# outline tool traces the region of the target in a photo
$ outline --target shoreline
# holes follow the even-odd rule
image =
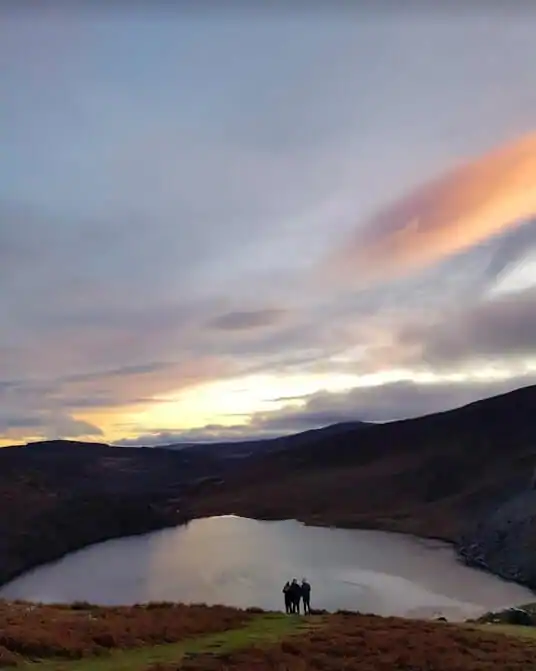
[[[454,551],[456,561],[468,567],[494,576],[504,581],[526,587],[536,595],[536,589],[522,581],[509,579],[482,566],[475,565],[463,559],[463,555],[457,548],[457,543],[451,539],[439,536],[425,535],[417,535],[409,531],[405,532],[397,528],[390,530],[386,524],[375,524],[371,521],[361,524],[356,523],[343,525],[330,523],[326,520],[322,522],[308,519],[308,516],[291,518],[287,517],[266,516],[249,516],[236,514],[236,516],[258,521],[273,522],[279,522],[293,520],[307,527],[328,528],[341,530],[372,531],[392,534],[412,539],[419,543],[425,544],[429,542],[440,543]],[[173,529],[188,525],[191,522],[212,517],[221,517],[232,513],[224,513],[217,515],[180,516],[177,512],[173,519],[161,520],[162,523],[143,527],[138,530],[129,530],[129,534],[122,532],[103,534],[84,543],[80,543],[75,546],[71,545],[63,550],[33,562],[24,562],[24,566],[18,571],[4,577],[0,571],[0,590],[13,581],[42,567],[59,561],[65,557],[93,546],[110,541],[136,537],[167,529]]]
[[[69,545],[62,551],[50,553],[49,557],[33,561],[24,562],[24,566],[20,570],[9,572],[4,576],[0,564],[0,589],[21,576],[41,567],[57,562],[66,556],[96,545],[109,541],[141,536],[155,532],[184,526],[193,521],[213,517],[222,517],[232,513],[223,513],[210,515],[199,515],[188,517],[181,517],[173,520],[165,521],[154,526],[146,527],[124,533],[120,532],[100,535],[83,543],[73,546]],[[329,528],[344,530],[367,531],[374,531],[395,534],[412,538],[418,541],[431,541],[440,542],[455,548],[456,544],[453,540],[439,536],[420,536],[410,531],[406,532],[381,525],[375,525],[371,522],[360,524],[338,524],[308,520],[307,516],[285,517],[242,515],[235,514],[236,516],[258,521],[275,522],[280,522],[288,520],[294,520],[308,527]]]

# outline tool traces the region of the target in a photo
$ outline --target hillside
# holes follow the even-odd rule
[[[529,387],[448,412],[388,424],[333,427],[264,443],[262,448],[232,459],[225,445],[177,450],[125,448],[60,441],[0,449],[0,584],[33,565],[55,558],[68,551],[106,538],[143,532],[204,515],[231,513],[263,518],[297,518],[311,524],[379,528],[461,541],[460,549],[467,561],[536,586],[536,534],[531,532],[536,518],[536,497],[528,489],[536,461],[535,387]]]
[[[296,517],[309,524],[376,528],[436,537],[459,543],[459,549],[465,560],[536,587],[536,495],[529,489],[536,460],[536,387],[529,387],[471,404],[462,408],[425,417],[386,424],[361,427],[357,432],[347,431],[325,440],[317,440],[296,450],[267,455],[247,463],[220,484],[211,484],[200,489],[189,503],[193,515],[205,515],[223,512],[270,518]]]
[[[275,517],[297,516],[307,522],[350,526],[373,525],[454,540],[464,529],[488,510],[489,506],[529,486],[536,461],[536,423],[533,418],[536,401],[536,387],[529,387],[453,410],[424,417],[378,425],[369,425],[305,444],[296,450],[264,455],[258,459],[247,462],[228,477],[224,484],[202,487],[192,505],[198,514],[219,511]]]
[[[419,671],[476,671],[516,669],[533,670],[536,641],[533,627],[470,624],[454,625],[446,623],[380,617],[353,612],[319,613],[304,617],[265,612],[255,609],[245,611],[219,606],[168,604],[148,604],[129,607],[103,608],[86,604],[76,604],[71,607],[0,602],[0,668],[19,667],[31,671],[75,671],[128,669],[132,671],[217,670],[232,669],[243,671],[284,669],[288,671],[359,669],[363,671],[392,671],[396,669]]]
[[[321,439],[333,438],[343,433],[350,431],[355,432],[372,424],[364,422],[346,422],[304,431],[297,434],[288,435],[270,439],[248,440],[233,442],[226,442],[171,444],[159,446],[160,449],[177,450],[195,450],[196,455],[203,454],[215,458],[224,454],[226,458],[239,459],[303,447]]]
[[[55,441],[0,449],[0,584],[33,566],[59,557],[68,552],[92,543],[110,538],[134,534],[181,523],[186,519],[179,508],[186,489],[195,489],[196,484],[205,477],[221,477],[225,470],[225,463],[199,455],[160,450],[111,447],[107,445]]]

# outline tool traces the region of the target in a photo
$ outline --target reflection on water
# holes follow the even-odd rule
[[[0,597],[62,602],[82,600],[105,604],[128,604],[152,600],[218,603],[240,606],[258,606],[269,609],[282,609],[282,585],[289,578],[306,576],[311,582],[313,607],[335,610],[339,608],[386,614],[429,617],[440,613],[452,619],[463,619],[489,609],[523,603],[534,599],[529,590],[459,564],[452,549],[440,543],[380,532],[306,527],[295,521],[265,522],[226,516],[193,521],[186,526],[98,544],[22,576],[0,590]]]

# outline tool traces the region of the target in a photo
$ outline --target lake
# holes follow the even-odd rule
[[[489,610],[525,603],[534,599],[532,591],[460,564],[452,548],[443,543],[383,532],[309,527],[295,521],[259,521],[232,516],[194,520],[186,526],[101,543],[79,551],[27,573],[0,589],[0,597],[45,602],[88,601],[101,604],[131,604],[150,601],[170,601],[219,603],[241,607],[254,606],[279,610],[283,608],[281,589],[286,579],[307,577],[312,585],[312,608],[345,609],[411,617],[431,617],[441,614],[452,620],[465,619]]]

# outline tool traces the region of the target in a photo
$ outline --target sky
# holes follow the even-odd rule
[[[450,408],[536,382],[536,47],[530,6],[513,11],[494,4],[439,10],[417,3],[406,9],[366,9],[365,3],[332,3],[329,8],[246,10],[241,2],[195,10],[186,3],[155,3],[152,10],[119,5],[98,11],[50,3],[41,11],[3,9],[0,24],[0,65],[3,94],[0,141],[0,445],[55,438],[155,445],[180,441],[231,440],[279,435],[348,420],[384,422]]]

